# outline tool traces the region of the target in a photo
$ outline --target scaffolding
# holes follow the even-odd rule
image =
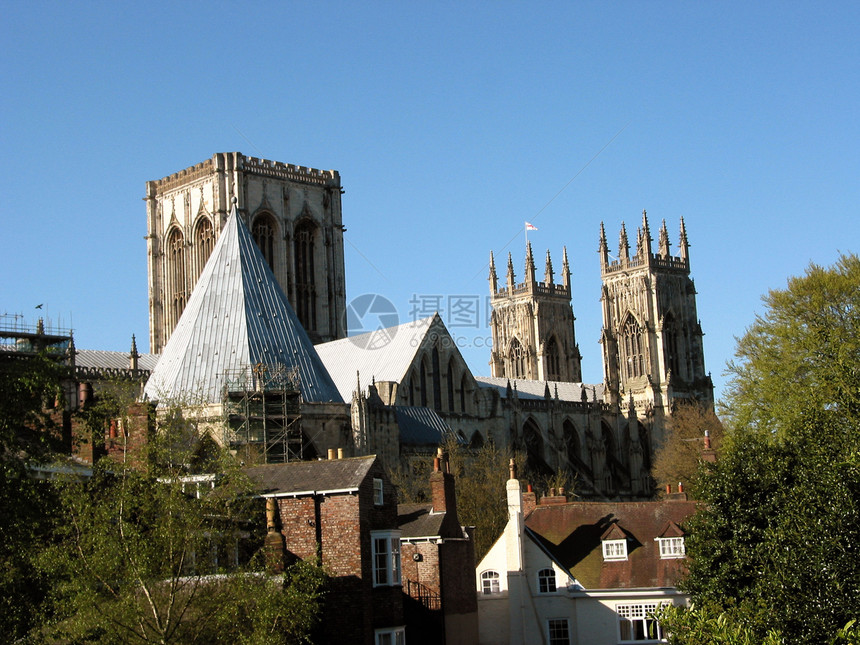
[[[230,370],[225,373],[222,408],[224,419],[224,431],[223,444],[233,450],[247,463],[283,463],[303,459],[303,437],[301,419],[301,396],[298,371],[279,364],[261,364]]]

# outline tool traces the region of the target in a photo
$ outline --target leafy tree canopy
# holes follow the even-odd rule
[[[853,253],[841,256],[832,268],[810,265],[804,276],[790,278],[786,289],[770,291],[763,299],[765,310],[738,341],[735,360],[728,365],[731,378],[723,412],[735,427],[778,435],[791,428],[811,410],[835,410],[855,424],[860,418],[860,258]]]
[[[787,290],[770,292],[765,300],[767,308],[738,343],[737,360],[731,367],[734,377],[725,408],[732,423],[719,459],[699,476],[698,494],[704,506],[688,524],[687,552],[691,557],[689,574],[681,587],[690,593],[695,607],[706,607],[712,616],[724,614],[740,629],[760,640],[777,631],[787,644],[826,643],[852,619],[860,615],[860,376],[860,259],[850,254],[829,269],[812,266],[804,277],[790,279]]]

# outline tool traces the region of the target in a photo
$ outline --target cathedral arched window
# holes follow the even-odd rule
[[[214,247],[214,241],[215,241],[212,223],[208,218],[204,217],[199,220],[195,229],[194,238],[195,271],[196,277],[199,277]]]
[[[538,472],[545,467],[544,454],[544,445],[541,430],[533,419],[529,418],[525,423],[523,427],[523,440],[525,444],[527,456],[527,467],[530,472]]]
[[[469,443],[470,448],[475,449],[479,449],[483,447],[484,441],[483,437],[477,429],[473,434]]]
[[[579,434],[573,423],[566,419],[563,424],[563,434],[568,460],[572,465],[576,465],[581,462],[581,448]]]
[[[544,350],[545,380],[552,380],[557,381],[561,380],[559,349],[555,336],[551,336],[546,342]]]
[[[466,407],[466,397],[467,383],[466,374],[464,373],[461,379],[460,384],[459,397],[460,395],[460,412],[464,414],[467,412]]]
[[[666,367],[667,371],[671,371],[673,375],[678,376],[680,372],[679,347],[678,330],[673,317],[669,314],[664,319],[662,335],[663,335]]]
[[[638,434],[640,446],[642,454],[642,469],[646,471],[651,471],[651,449],[650,442],[647,430],[641,423],[635,422],[638,426]]]
[[[442,410],[441,372],[440,357],[438,347],[434,346],[431,353],[432,367],[433,401],[434,409],[438,411]]]
[[[427,407],[428,403],[428,396],[427,396],[429,381],[430,383],[429,369],[427,365],[426,357],[422,357],[420,371],[420,396],[421,406]]]
[[[510,372],[509,377],[514,378],[526,378],[526,357],[524,349],[518,339],[514,338],[511,342],[508,354],[508,363],[510,367]]]
[[[168,257],[167,278],[167,301],[170,317],[169,323],[170,331],[174,328],[180,317],[186,303],[185,268],[185,243],[183,234],[178,228],[174,228],[168,236],[166,248]]]
[[[453,360],[449,360],[447,370],[447,404],[449,412],[455,412],[455,401],[454,392],[455,390],[454,381]]]
[[[252,228],[252,235],[257,245],[270,268],[273,272],[275,268],[275,249],[276,225],[273,217],[267,213],[263,213],[255,217]]]
[[[627,378],[632,378],[644,375],[645,371],[645,364],[643,350],[643,341],[641,328],[632,315],[627,318],[621,332],[621,345],[623,353],[622,362]]]
[[[316,302],[315,279],[315,246],[318,228],[309,220],[305,220],[296,227],[294,237],[295,281],[296,289],[296,312],[300,321],[307,331],[316,331]]]

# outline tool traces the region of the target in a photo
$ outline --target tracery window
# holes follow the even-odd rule
[[[664,349],[666,360],[666,369],[674,375],[679,375],[680,368],[678,333],[677,326],[674,320],[671,316],[667,316],[664,322],[662,335],[664,340]]]
[[[526,378],[525,351],[518,339],[514,338],[511,342],[508,354],[508,363],[510,367],[510,372],[509,376],[512,378]]]
[[[628,316],[621,333],[621,344],[623,352],[623,363],[627,378],[632,378],[644,375],[645,371],[645,364],[643,352],[643,344],[641,328],[633,316]]]
[[[314,251],[317,228],[310,220],[305,220],[296,227],[294,245],[296,298],[296,312],[300,321],[307,331],[316,331],[316,302],[315,279],[315,258]]]
[[[276,225],[271,215],[264,213],[255,218],[252,228],[252,235],[257,245],[270,268],[273,272],[275,268],[275,241]]]
[[[194,235],[195,271],[195,277],[199,277],[214,247],[214,234],[211,221],[203,216],[198,223]]]
[[[185,270],[185,248],[184,237],[179,229],[174,228],[169,235],[167,243],[168,265],[167,305],[170,317],[168,326],[171,332],[179,319],[186,303]]]
[[[556,381],[561,380],[560,369],[560,361],[558,345],[554,335],[546,342],[544,350],[545,380],[552,380]]]
[[[453,360],[448,360],[447,377],[447,401],[448,411],[453,413],[455,410],[454,383]]]
[[[440,412],[442,411],[441,373],[440,358],[438,347],[434,346],[431,353],[432,363],[433,401],[434,405],[434,409]]]

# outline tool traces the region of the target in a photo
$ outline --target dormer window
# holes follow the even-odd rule
[[[685,555],[685,550],[684,537],[662,537],[657,539],[659,546],[661,559],[683,558]]]
[[[627,560],[627,539],[618,539],[614,540],[602,540],[604,561],[620,561]]]
[[[661,559],[679,559],[685,557],[685,553],[684,532],[675,522],[669,521],[655,539],[658,543],[660,556]]]

